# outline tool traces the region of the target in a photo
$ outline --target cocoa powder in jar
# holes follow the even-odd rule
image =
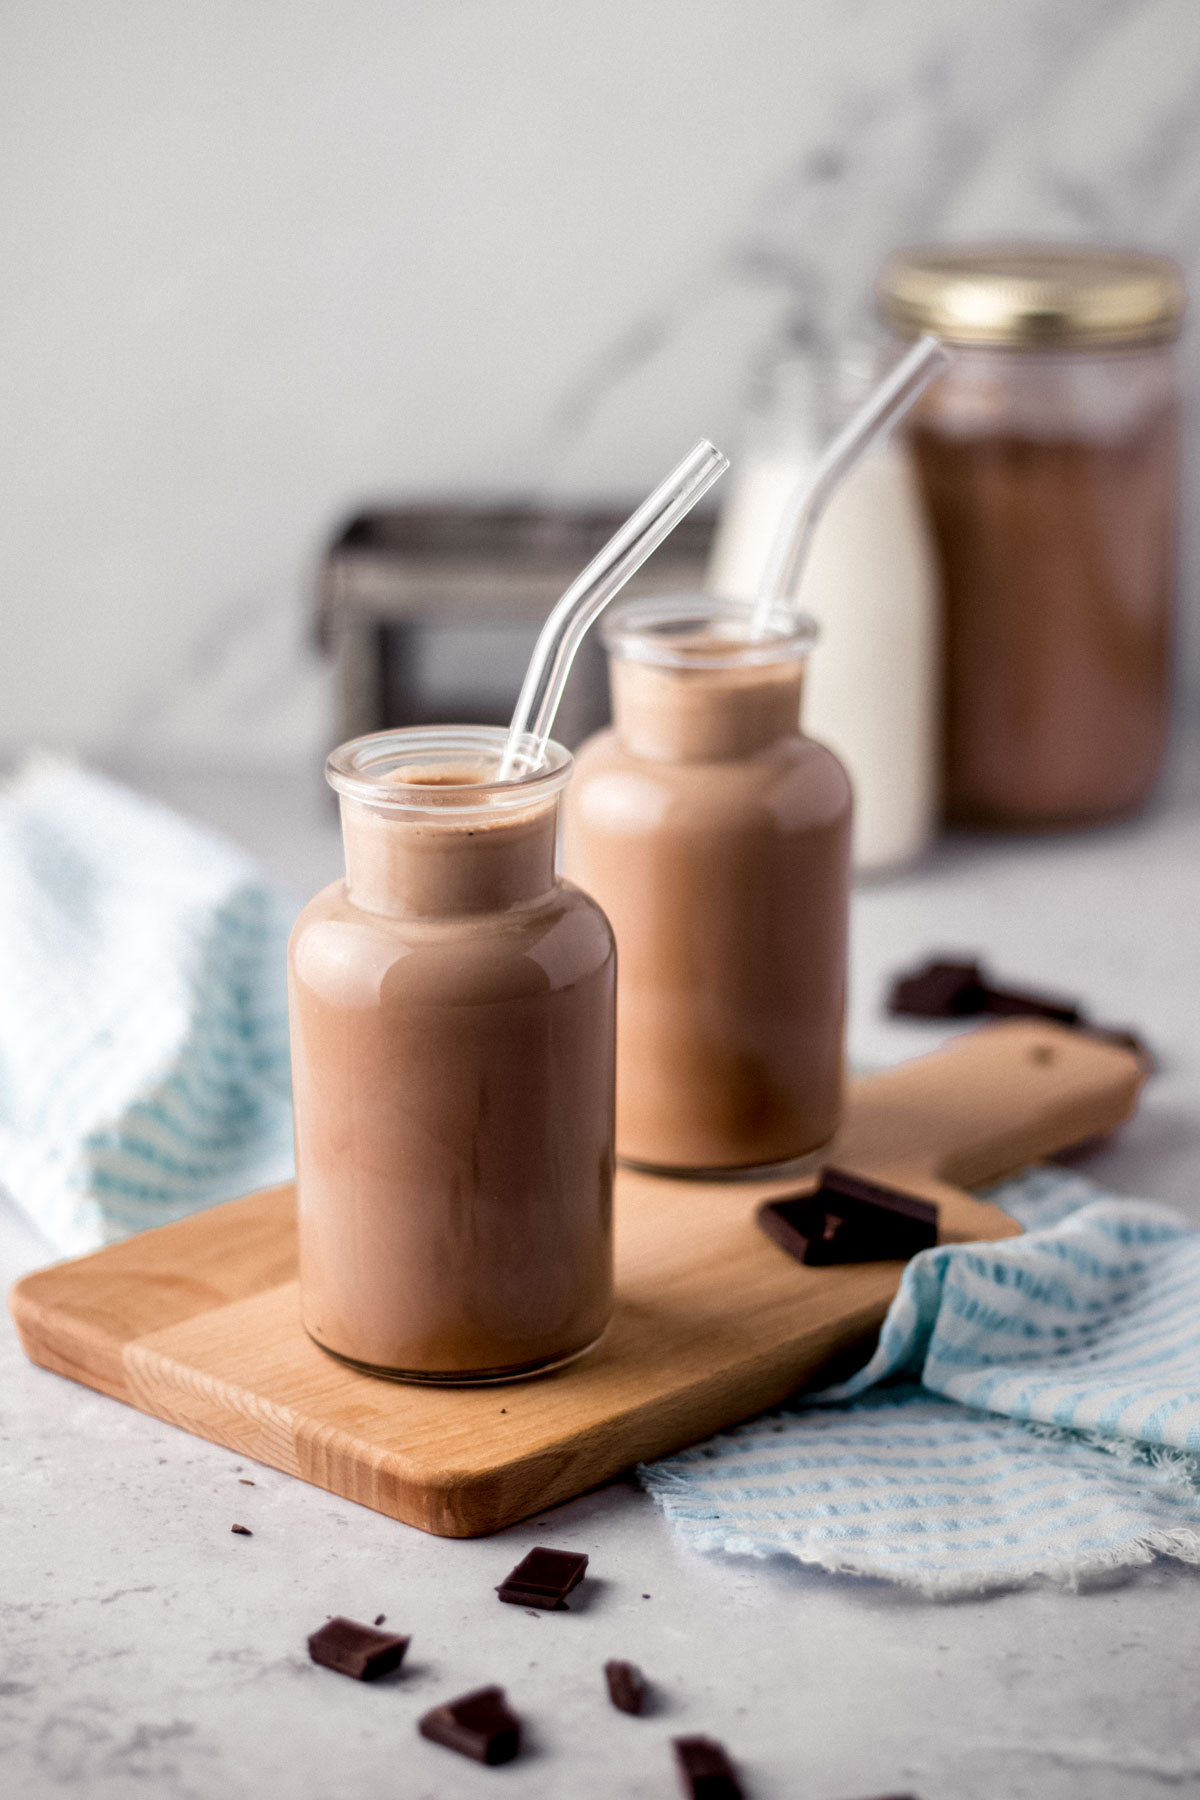
[[[1151,789],[1161,763],[1168,725],[1170,631],[1176,580],[1178,407],[1168,400],[1120,436],[1089,441],[1081,436],[1052,439],[1007,432],[963,439],[924,424],[912,432],[918,467],[940,560],[944,591],[943,792],[947,817],[968,824],[1047,827],[1103,820],[1135,809]]]

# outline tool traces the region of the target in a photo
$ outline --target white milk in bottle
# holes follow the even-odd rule
[[[933,554],[911,460],[901,433],[893,433],[869,451],[835,492],[818,526],[796,599],[819,622],[821,650],[805,679],[803,710],[805,732],[829,745],[849,769],[855,792],[853,865],[858,872],[880,871],[912,861],[927,847],[935,827],[938,723],[938,596]],[[708,586],[715,594],[747,600],[756,593],[789,499],[876,377],[875,358],[866,352],[833,358],[794,352],[777,363],[742,456],[735,465],[709,563]]]

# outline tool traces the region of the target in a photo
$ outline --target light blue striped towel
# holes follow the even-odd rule
[[[851,1380],[642,1470],[643,1480],[686,1542],[701,1550],[762,1557],[779,1553],[833,1571],[892,1579],[931,1594],[957,1594],[1044,1576],[1074,1583],[1088,1573],[1148,1562],[1156,1552],[1200,1562],[1200,1239],[1176,1213],[1156,1204],[1111,1198],[1075,1174],[1037,1171],[989,1196],[1026,1225],[1026,1235],[996,1243],[938,1247],[910,1262],[870,1362]]]
[[[44,760],[32,763],[0,797],[0,1184],[56,1250],[76,1253],[287,1176],[293,1167],[283,950],[294,907],[271,887],[253,861],[236,847],[92,772]]]

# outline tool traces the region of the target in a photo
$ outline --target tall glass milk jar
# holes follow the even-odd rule
[[[558,804],[572,768],[570,754],[551,742],[541,765],[501,785],[494,778],[505,733],[483,728],[395,730],[350,742],[331,755],[326,773],[340,798],[347,873],[304,908],[291,936],[289,968],[304,1324],[319,1346],[370,1372],[422,1382],[478,1382],[511,1378],[567,1362],[599,1339],[611,1311],[615,960],[612,932],[598,904],[554,873]]]
[[[565,812],[565,868],[605,909],[616,933],[619,965],[617,1151],[628,1161],[659,1169],[727,1171],[790,1160],[826,1144],[839,1122],[842,1100],[851,809],[850,783],[836,756],[800,731],[801,680],[814,633],[812,621],[781,611],[763,641],[747,641],[748,607],[688,596],[633,602],[610,615],[604,633],[610,654],[614,725],[585,743]]]
[[[1179,502],[1179,388],[1172,350],[1185,302],[1181,271],[1167,258],[1085,246],[1009,245],[908,250],[893,256],[878,279],[882,313],[902,336],[933,330],[954,350],[950,366],[913,411],[911,437],[940,562],[944,593],[943,790],[948,816],[964,824],[1036,831],[1094,823],[1132,812],[1148,798],[1161,765],[1169,724]]]

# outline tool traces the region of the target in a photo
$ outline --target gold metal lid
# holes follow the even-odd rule
[[[875,288],[883,318],[904,336],[932,331],[950,343],[1026,347],[1111,346],[1168,340],[1177,334],[1186,299],[1182,271],[1171,258],[1128,251],[1080,246],[999,245],[920,248],[899,252],[887,261]]]

